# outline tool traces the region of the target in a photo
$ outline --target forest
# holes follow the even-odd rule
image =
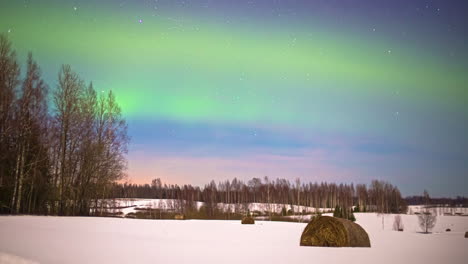
[[[169,199],[181,200],[190,203],[196,201],[204,202],[208,208],[213,208],[219,203],[243,206],[250,203],[297,205],[318,208],[333,208],[338,207],[351,209],[354,205],[355,211],[368,212],[397,213],[406,212],[406,203],[397,187],[387,182],[375,180],[368,186],[364,184],[358,184],[314,183],[302,183],[298,177],[293,183],[287,179],[280,179],[272,180],[267,177],[262,178],[254,178],[246,182],[237,179],[221,181],[218,184],[213,180],[201,188],[190,185],[164,184],[159,178],[153,180],[151,184],[138,185],[134,184],[115,184],[108,198],[136,198]]]
[[[42,78],[40,68],[30,52],[27,56],[25,73],[21,73],[19,63],[11,43],[5,35],[0,35],[0,213],[25,214],[88,215],[91,202],[107,195],[113,183],[123,177],[126,165],[125,155],[128,142],[127,127],[112,91],[98,93],[91,83],[87,84],[72,69],[69,65],[63,65],[59,70],[56,87],[51,89]]]

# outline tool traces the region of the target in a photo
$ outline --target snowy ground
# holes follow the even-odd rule
[[[174,220],[144,220],[113,218],[79,217],[4,216],[0,217],[0,263],[25,263],[29,260],[41,263],[271,263],[301,263],[313,261],[317,263],[387,263],[465,263],[468,258],[468,239],[464,239],[464,232],[468,230],[468,217],[454,216],[440,216],[433,234],[420,234],[417,225],[417,217],[413,215],[402,215],[405,226],[405,232],[391,231],[393,215],[388,215],[385,220],[385,230],[382,230],[382,221],[376,214],[356,214],[358,221],[368,232],[371,240],[372,248],[333,248],[299,247],[300,236],[306,224],[278,222],[257,221],[255,225],[241,225],[239,221],[195,220],[178,221]],[[444,232],[447,227],[451,228],[453,232]]]

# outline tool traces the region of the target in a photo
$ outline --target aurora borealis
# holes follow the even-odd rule
[[[31,50],[52,90],[57,84],[56,77],[61,64],[70,64],[86,81],[91,81],[98,90],[114,90],[128,123],[131,140],[129,152],[129,181],[140,183],[159,177],[167,182],[201,184],[213,179],[264,177],[293,179],[299,177],[304,181],[332,181],[366,183],[373,179],[387,180],[399,186],[404,195],[419,194],[425,187],[434,195],[468,195],[468,32],[466,15],[468,6],[464,1],[447,1],[269,0],[121,1],[112,0],[52,1],[16,1],[0,0],[0,32],[9,35],[22,61]]]

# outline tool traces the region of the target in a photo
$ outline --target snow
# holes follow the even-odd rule
[[[394,215],[386,215],[385,220],[385,227],[383,231],[381,218],[374,213],[356,213],[357,221],[369,233],[372,248],[335,248],[299,247],[300,236],[306,224],[296,223],[257,221],[255,225],[241,225],[239,221],[197,220],[148,220],[113,218],[83,217],[8,216],[0,216],[0,256],[18,257],[18,261],[12,263],[23,263],[21,259],[27,259],[41,263],[204,263],[301,263],[305,262],[352,263],[465,263],[468,258],[468,239],[464,239],[464,232],[468,230],[468,217],[456,216],[439,216],[433,234],[420,234],[416,215],[402,215],[405,228],[404,232],[391,231]],[[447,227],[451,228],[453,232],[444,232]],[[0,263],[9,263],[1,258]]]

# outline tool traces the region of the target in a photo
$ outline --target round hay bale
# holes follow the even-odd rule
[[[338,247],[370,247],[370,242],[369,237],[365,230],[359,225],[350,221],[345,219],[326,216],[321,216],[319,217],[314,217],[311,221],[305,228],[302,234],[300,242],[301,246]]]
[[[182,214],[176,214],[175,216],[175,220],[185,220],[185,216]]]
[[[465,231],[465,236],[463,237],[468,238],[468,230],[466,233]]]
[[[241,221],[241,224],[255,224],[255,222],[253,218],[254,217],[247,216],[245,217],[243,217]]]
[[[447,231],[445,232],[451,232],[451,229],[449,228],[445,230]]]

